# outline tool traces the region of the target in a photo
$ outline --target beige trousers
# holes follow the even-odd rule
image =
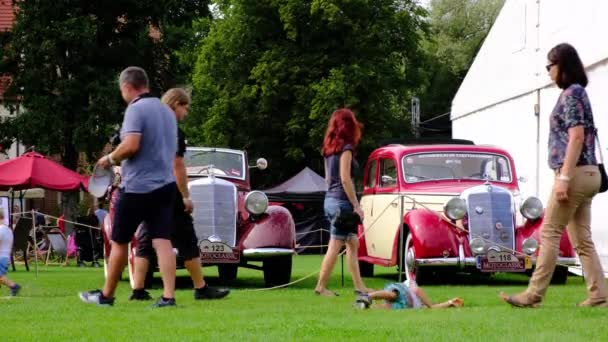
[[[553,191],[548,201],[543,223],[540,234],[540,249],[535,270],[531,279],[526,293],[530,300],[540,300],[545,294],[549,285],[556,266],[559,250],[560,239],[563,231],[567,227],[569,237],[580,259],[585,275],[589,301],[596,302],[607,300],[606,284],[601,264],[591,236],[591,207],[592,199],[598,192],[601,180],[597,166],[581,166],[576,167],[570,181],[567,201],[558,201]]]

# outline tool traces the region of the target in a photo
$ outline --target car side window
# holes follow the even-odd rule
[[[367,174],[367,180],[366,187],[371,188],[376,186],[376,176],[377,164],[377,160],[374,160],[370,162]]]
[[[387,188],[395,186],[397,182],[397,170],[395,161],[392,159],[382,159],[380,162],[380,188]]]

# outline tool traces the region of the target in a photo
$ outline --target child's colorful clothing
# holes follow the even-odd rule
[[[397,300],[390,302],[392,309],[406,309],[411,308],[415,309],[424,307],[420,298],[411,290],[417,286],[415,282],[407,280],[402,283],[391,283],[387,284],[384,288],[385,291],[394,291],[397,295]]]

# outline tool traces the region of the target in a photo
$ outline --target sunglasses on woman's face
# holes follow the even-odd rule
[[[545,66],[547,67],[545,67],[548,73],[549,72],[550,72],[552,66],[556,65],[558,63],[551,63],[547,65]]]

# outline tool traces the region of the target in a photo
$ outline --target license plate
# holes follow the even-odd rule
[[[202,240],[199,244],[200,251],[201,255],[201,261],[204,263],[238,263],[240,260],[240,254],[238,249],[231,247],[223,242],[217,241]]]
[[[491,251],[486,255],[477,256],[477,268],[482,272],[524,272],[532,267],[530,258],[527,256],[517,256],[507,252],[499,252]]]

